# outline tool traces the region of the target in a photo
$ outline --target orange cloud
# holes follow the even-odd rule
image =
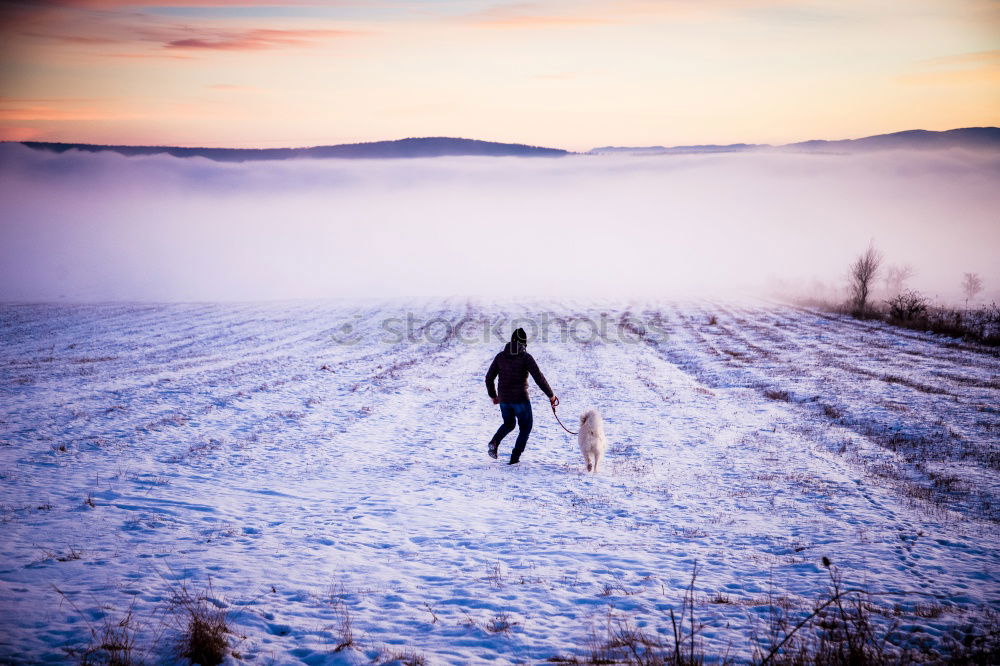
[[[577,75],[573,73],[541,73],[534,75],[530,78],[546,80],[569,80],[577,77]]]
[[[473,22],[484,27],[503,28],[547,28],[598,25],[612,23],[608,20],[595,18],[561,16],[512,15],[508,16],[481,17]]]
[[[606,18],[583,14],[577,9],[553,13],[552,8],[536,3],[518,3],[492,7],[463,17],[459,20],[479,26],[494,28],[553,28],[607,24],[614,22]]]
[[[899,76],[899,80],[905,83],[927,85],[973,84],[1000,87],[1000,50],[985,51],[944,56],[928,59],[918,63],[916,70]]]
[[[459,20],[477,26],[495,28],[551,28],[619,24],[658,18],[716,14],[730,12],[738,12],[753,8],[792,5],[796,0],[714,0],[710,2],[692,2],[688,0],[573,0],[569,1],[549,0],[545,2],[522,2],[496,6],[464,16]]]
[[[19,34],[28,37],[46,39],[58,41],[63,43],[83,45],[104,45],[118,43],[119,40],[102,36],[68,35],[55,33],[32,31],[24,31]]]
[[[127,59],[149,59],[156,60],[160,59],[173,60],[191,60],[195,58],[189,55],[158,53],[122,53],[118,52],[112,53],[102,53],[95,54],[101,57]]]
[[[122,120],[143,117],[139,114],[109,110],[91,106],[73,106],[73,100],[64,100],[70,105],[64,105],[62,100],[51,100],[51,104],[44,100],[6,100],[0,103],[0,122],[13,121],[80,121],[103,120]]]
[[[934,58],[923,61],[923,64],[933,66],[956,66],[971,65],[976,66],[995,65],[1000,66],[1000,50],[992,50],[977,52],[951,55]]]
[[[966,69],[951,71],[936,71],[913,73],[900,76],[899,80],[905,83],[924,85],[942,85],[969,84],[991,86],[1000,91],[1000,68],[982,68],[980,69]]]

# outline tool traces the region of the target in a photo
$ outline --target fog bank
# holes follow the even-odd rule
[[[232,164],[164,156],[126,157],[110,153],[53,155],[8,143],[0,146],[0,301],[182,300],[251,300],[272,298],[494,296],[526,299],[590,295],[615,298],[729,295],[759,291],[776,277],[799,283],[841,284],[848,262],[873,238],[891,264],[910,264],[917,272],[910,285],[940,299],[957,299],[963,271],[979,272],[991,297],[1000,285],[1000,155],[956,150],[838,155],[765,153],[655,156],[573,156],[555,159],[493,158],[444,158],[401,160],[301,160]]]

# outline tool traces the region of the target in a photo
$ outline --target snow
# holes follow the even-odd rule
[[[558,655],[585,657],[592,630],[600,632],[610,612],[654,631],[668,629],[667,608],[677,609],[697,562],[696,609],[705,653],[748,659],[774,598],[796,613],[809,612],[830,579],[820,560],[828,557],[850,585],[866,586],[878,608],[901,607],[902,636],[938,646],[1000,605],[1000,552],[997,548],[1000,360],[993,352],[946,339],[772,303],[550,303],[527,307],[487,302],[445,301],[407,308],[391,303],[7,305],[0,308],[0,660],[32,662],[61,661],[92,642],[91,629],[132,609],[139,623],[137,644],[151,662],[175,660],[177,627],[168,610],[179,587],[210,592],[213,603],[229,612],[233,663],[367,663],[383,647],[412,650],[433,663],[537,663]],[[569,426],[591,405],[603,413],[610,448],[601,474],[587,474],[575,440],[560,429],[533,384],[535,426],[520,466],[504,465],[514,434],[502,444],[500,462],[486,457],[486,444],[500,417],[486,396],[483,374],[496,351],[516,320],[551,323],[547,341],[529,327],[529,348],[562,401],[559,414]],[[586,320],[611,322],[609,339],[559,338],[558,326]],[[355,645],[339,651],[345,614],[351,618]],[[940,604],[936,618],[912,616],[916,604]],[[710,602],[721,592],[731,603]]]

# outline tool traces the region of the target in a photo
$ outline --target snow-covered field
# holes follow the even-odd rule
[[[131,610],[138,657],[155,662],[174,659],[177,628],[170,601],[183,586],[229,612],[231,660],[255,663],[363,663],[403,647],[435,663],[538,663],[557,656],[587,658],[592,633],[600,637],[610,614],[656,631],[669,631],[668,608],[678,609],[696,563],[695,612],[705,653],[748,659],[774,605],[800,617],[827,591],[826,556],[850,585],[867,587],[879,623],[898,626],[894,639],[939,648],[966,631],[980,631],[1000,602],[1000,360],[996,353],[944,339],[774,304],[674,303],[600,307],[568,302],[527,309],[481,302],[443,302],[416,308],[302,302],[259,305],[8,305],[0,314],[0,661],[63,661]],[[585,406],[602,409],[611,448],[601,474],[587,475],[574,439],[560,429],[534,386],[535,427],[520,467],[487,458],[484,448],[500,417],[484,393],[483,374],[502,341],[484,335],[484,320],[505,339],[518,316],[549,327],[546,342],[537,331],[528,346],[563,402],[559,413],[570,428]],[[355,645],[338,650],[349,618]],[[603,340],[587,322],[608,327]]]

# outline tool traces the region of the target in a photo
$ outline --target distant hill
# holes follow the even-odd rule
[[[630,154],[634,155],[739,152],[765,150],[784,150],[816,152],[852,152],[886,150],[919,150],[951,148],[1000,150],[1000,127],[972,127],[942,131],[912,130],[848,140],[813,140],[782,145],[760,144],[696,145],[665,147],[661,146],[631,147],[618,147],[610,146],[591,149],[588,154]]]
[[[305,158],[340,158],[353,159],[376,158],[410,158],[452,156],[492,156],[557,157],[570,154],[565,150],[517,144],[502,143],[459,138],[427,137],[375,142],[296,148],[253,149],[109,145],[24,141],[24,145],[34,149],[61,153],[71,150],[90,152],[110,151],[129,156],[167,154],[177,157],[202,157],[217,161],[235,162]]]
[[[444,137],[425,137],[363,143],[297,148],[248,149],[158,146],[134,146],[26,141],[22,144],[34,149],[61,153],[71,150],[90,152],[110,151],[128,156],[166,154],[178,157],[202,157],[217,161],[234,162],[307,158],[380,159],[456,156],[490,156],[557,157],[574,154],[566,150],[528,145]],[[847,140],[813,140],[782,145],[736,143],[719,145],[714,144],[628,147],[608,146],[595,148],[586,153],[591,155],[612,154],[646,155],[669,154],[695,154],[761,151],[848,152],[887,150],[920,150],[950,148],[1000,150],[1000,127],[971,127],[942,131],[911,130]]]
[[[845,152],[897,149],[919,150],[949,148],[984,149],[1000,149],[1000,127],[971,127],[942,131],[912,130],[848,140],[814,140],[789,144],[780,147],[784,149],[797,149]]]

